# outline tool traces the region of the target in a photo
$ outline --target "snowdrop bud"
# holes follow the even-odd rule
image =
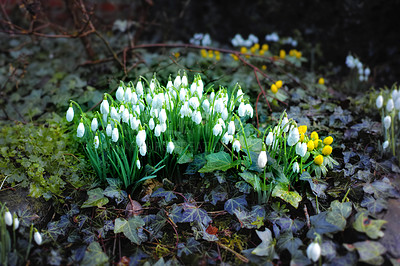
[[[321,249],[320,245],[316,242],[312,242],[308,247],[306,252],[309,259],[310,259],[315,262],[318,260],[321,254]]]
[[[233,141],[233,136],[228,134],[228,132],[226,132],[223,137],[222,140],[222,142],[226,145],[231,142]]]
[[[127,87],[125,93],[124,100],[127,102],[131,102],[132,98],[132,92],[130,87]]]
[[[228,125],[228,134],[233,135],[235,134],[235,125],[234,120],[231,120]]]
[[[251,117],[252,119],[253,115],[253,109],[251,105],[250,104],[246,104],[246,107],[245,114]]]
[[[234,140],[233,144],[232,145],[234,151],[239,152],[241,148],[239,140]]]
[[[202,117],[201,112],[197,110],[198,111],[196,111],[192,114],[192,118],[193,122],[197,124],[198,126],[201,123],[202,119]]]
[[[112,127],[110,123],[109,123],[106,128],[106,132],[107,136],[111,136],[112,132]]]
[[[197,91],[199,98],[201,98],[203,94],[204,86],[204,85],[202,81],[200,76],[198,77],[197,86]]]
[[[244,102],[242,101],[239,106],[238,111],[238,113],[240,117],[244,117],[245,116],[246,108]]]
[[[365,77],[362,75],[359,76],[359,81],[361,82],[366,81],[366,77]]]
[[[149,87],[150,87],[150,91],[153,92],[154,92],[155,86],[155,82],[156,84],[155,80],[156,81],[154,77],[150,82]]]
[[[300,172],[299,165],[296,161],[293,165],[293,172],[295,173],[299,173]]]
[[[396,89],[394,89],[391,94],[392,96],[392,98],[395,102],[396,100],[400,95],[400,92]]]
[[[395,102],[394,107],[395,105],[395,109],[400,110],[400,97],[398,97]]]
[[[210,103],[208,99],[205,99],[202,104],[202,107],[205,113],[209,113],[210,109]]]
[[[111,107],[111,111],[110,114],[112,119],[119,121],[119,115],[115,107]]]
[[[78,124],[77,132],[77,136],[78,138],[82,138],[83,137],[85,132],[85,128],[83,123],[81,119],[81,121],[79,125]]]
[[[138,101],[138,97],[135,91],[133,93],[132,91],[131,101],[132,105],[136,105]]]
[[[159,114],[159,117],[158,117],[161,124],[165,123],[167,119],[167,115],[165,109],[163,108]]]
[[[187,77],[186,72],[184,72],[184,76],[182,77],[181,84],[183,87],[187,87],[188,85],[188,81]]]
[[[42,237],[40,233],[37,231],[35,231],[34,235],[34,239],[37,244],[37,245],[41,245],[42,241]]]
[[[157,137],[159,137],[161,134],[161,125],[159,124],[158,123],[155,127],[154,131],[154,135]]]
[[[190,92],[192,96],[197,90],[197,85],[195,80],[191,85],[190,88]]]
[[[213,103],[215,97],[215,93],[213,89],[212,92],[210,94],[210,102]]]
[[[166,87],[167,90],[171,90],[173,88],[173,84],[171,79],[169,76],[169,80]]]
[[[177,75],[174,81],[174,86],[177,90],[179,88],[182,82],[181,79],[180,75]]]
[[[263,146],[262,150],[259,155],[258,158],[257,165],[258,163],[259,168],[263,168],[262,169],[266,166],[267,160],[267,156],[265,148],[265,144],[263,144]]]
[[[299,141],[300,137],[299,132],[297,127],[295,127],[291,129],[289,133],[288,140],[288,145],[291,146],[295,145]]]
[[[382,146],[385,151],[386,147],[387,149],[389,145],[389,141],[387,139],[383,144]]]
[[[98,123],[97,118],[93,118],[92,122],[91,123],[91,129],[94,133],[98,128]]]
[[[11,226],[13,222],[12,220],[12,216],[10,212],[8,210],[6,213],[5,211],[4,218],[6,225]]]
[[[271,145],[272,145],[274,137],[272,132],[269,132],[267,136],[265,141],[266,145],[270,146]]]
[[[149,127],[152,131],[154,129],[155,125],[154,119],[152,117],[149,121]]]
[[[122,113],[122,121],[125,123],[129,123],[130,118],[130,114],[128,109],[126,107]]]
[[[388,129],[390,127],[391,123],[391,118],[389,115],[385,117],[384,120],[384,125],[385,129]]]
[[[189,105],[194,109],[192,110],[196,110],[200,105],[199,101],[197,97],[193,97],[189,99]]]
[[[117,100],[121,102],[122,101],[124,100],[124,96],[125,92],[124,93],[124,88],[120,85],[117,90],[116,92],[116,96]]]
[[[392,98],[388,100],[386,107],[387,112],[391,112],[392,111],[394,107],[394,103]]]
[[[298,142],[296,146],[296,155],[297,153],[300,157],[304,157],[307,151],[307,143],[304,143]]]
[[[363,76],[364,72],[365,71],[361,68],[359,68],[358,71],[359,75],[362,76]]]
[[[167,152],[171,154],[173,153],[175,147],[173,142],[171,140],[167,145]]]
[[[13,230],[17,230],[19,227],[19,221],[18,217],[15,216],[14,218],[13,225]]]
[[[161,126],[161,132],[164,133],[165,132],[167,128],[167,124],[166,123],[162,123]]]
[[[229,114],[227,108],[225,107],[222,112],[221,114],[221,118],[224,120],[227,120]]]
[[[217,123],[219,124],[216,124],[213,128],[213,132],[214,136],[218,136],[222,134],[222,128],[221,124]]]
[[[74,115],[74,111],[72,105],[71,103],[67,111],[66,116],[67,121],[70,122],[73,120]]]
[[[140,161],[138,158],[136,161],[136,165],[139,170],[141,167]]]
[[[241,88],[239,88],[237,92],[237,99],[240,100],[242,99],[244,94]]]
[[[99,138],[97,134],[96,135],[94,138],[94,143],[95,149],[98,149],[99,145]]]
[[[141,144],[139,151],[140,151],[141,156],[145,156],[147,151],[147,147],[145,143],[144,142],[142,146]]]
[[[100,110],[101,114],[108,114],[109,112],[109,104],[105,96],[100,106]]]
[[[112,132],[112,140],[113,142],[117,142],[119,138],[119,132],[117,126],[115,126]]]
[[[282,127],[283,132],[288,132],[289,128],[288,124],[287,126],[288,120],[289,119],[285,116],[282,120],[281,125],[281,129]]]
[[[376,100],[376,105],[378,109],[382,108],[383,104],[383,96],[381,95],[379,95]]]
[[[139,98],[140,97],[143,95],[143,86],[141,80],[140,78],[136,86],[136,92]]]
[[[146,138],[146,134],[145,130],[141,128],[138,133],[136,137],[136,143],[138,147],[142,146],[145,142]]]
[[[370,74],[371,73],[369,68],[367,67],[366,69],[365,67],[364,74],[367,78]]]

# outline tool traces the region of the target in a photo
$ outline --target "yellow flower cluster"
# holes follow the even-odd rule
[[[324,78],[320,77],[318,81],[318,84],[323,85],[324,85],[325,81]]]
[[[298,58],[298,59],[302,57],[302,52],[299,51],[295,49],[293,49],[289,51],[289,56],[290,56]]]
[[[273,93],[276,94],[278,91],[283,85],[283,84],[282,80],[279,80],[277,81],[273,84],[271,86],[271,88],[270,88]]]
[[[201,56],[204,58],[214,58],[215,55],[215,58],[218,62],[221,58],[221,56],[219,51],[208,50],[208,51],[204,49],[201,49]]]

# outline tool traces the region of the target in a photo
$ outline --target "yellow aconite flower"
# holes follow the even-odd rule
[[[214,52],[216,60],[219,61],[220,59],[220,52],[218,51],[216,51]]]
[[[214,56],[214,54],[212,50],[208,50],[208,56],[209,58],[213,58]]]
[[[321,165],[323,164],[323,156],[321,155],[319,155],[314,158],[314,163],[320,166]]]
[[[332,144],[333,140],[334,139],[330,136],[326,137],[323,141],[323,142],[325,145],[329,145]]]
[[[259,50],[259,54],[262,55],[264,55],[265,51],[263,50]]]
[[[299,133],[301,134],[305,134],[307,130],[307,125],[302,125],[298,127]]]
[[[247,48],[245,47],[241,47],[240,52],[243,53],[247,53]]]
[[[277,88],[280,89],[281,88],[283,84],[282,80],[278,80],[275,84],[276,84]]]
[[[280,50],[279,56],[282,60],[283,59],[286,57],[286,53],[285,50]]]
[[[266,65],[262,65],[262,70],[266,70],[267,68],[267,66]]]
[[[269,45],[267,44],[263,44],[262,47],[263,52],[264,51],[268,51],[269,49]]]
[[[302,52],[298,51],[296,51],[296,58],[298,58],[298,59],[302,57]]]
[[[312,138],[310,139],[317,140],[319,139],[318,133],[314,131],[313,131],[310,136]]]
[[[325,83],[324,78],[320,77],[318,81],[318,85],[319,84],[323,85]]]
[[[304,133],[300,133],[300,142],[303,142],[305,137],[305,134]]]
[[[257,51],[260,47],[260,46],[258,43],[254,44],[253,48],[254,47]]]
[[[314,143],[311,139],[307,144],[307,147],[308,151],[312,151],[314,148]]]
[[[278,89],[276,85],[274,84],[272,84],[271,86],[271,90],[275,95],[278,91]]]
[[[322,154],[326,156],[330,155],[332,152],[332,147],[330,145],[326,145],[322,150]]]
[[[208,55],[206,50],[205,49],[201,49],[201,56],[204,58],[208,57],[206,56]]]
[[[238,56],[234,54],[230,54],[235,61],[238,61],[239,60]]]
[[[321,143],[321,140],[317,139],[316,139],[312,142],[314,142],[314,147],[315,149],[318,148],[319,144],[320,141]]]
[[[175,52],[177,53],[174,53],[175,58],[179,58],[180,57],[180,53],[179,52]]]
[[[293,49],[289,51],[289,56],[291,56],[295,57],[296,53],[297,52]]]
[[[253,46],[253,47],[250,48],[250,52],[253,54],[255,54],[257,49]]]

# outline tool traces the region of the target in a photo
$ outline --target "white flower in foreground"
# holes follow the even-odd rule
[[[195,110],[192,114],[192,121],[198,125],[200,124],[202,120],[202,116],[200,111],[198,109],[196,112]]]
[[[222,140],[222,142],[226,145],[231,142],[233,141],[233,136],[228,134],[228,132],[226,132],[223,137]]]
[[[205,113],[209,113],[210,109],[210,103],[208,99],[205,99],[202,104],[202,107]]]
[[[179,75],[177,75],[174,81],[174,86],[177,90],[179,88],[182,82],[181,80],[181,76]]]
[[[308,258],[315,262],[318,260],[321,254],[321,249],[320,245],[316,242],[312,242],[308,247],[306,251],[307,255]]]
[[[85,128],[83,123],[82,120],[78,126],[77,131],[77,136],[78,138],[82,138],[83,137],[85,132]]]
[[[291,146],[295,145],[299,140],[300,138],[299,132],[297,127],[295,127],[291,129],[289,133],[288,140],[288,145]]]
[[[40,233],[39,232],[35,230],[34,237],[34,239],[37,244],[37,245],[41,245],[42,241],[42,237]]]
[[[74,111],[72,105],[73,104],[71,104],[68,109],[66,114],[66,118],[68,122],[71,122],[73,119],[74,115]]]
[[[144,144],[145,144],[146,137],[146,133],[144,129],[141,129],[138,133],[136,137],[136,143],[138,147],[140,147]]]
[[[94,143],[95,149],[98,149],[99,145],[99,138],[97,134],[94,139]]]
[[[266,150],[265,145],[264,143],[263,146],[262,150],[259,155],[258,158],[258,159],[257,163],[259,167],[263,169],[266,165],[268,159],[267,158]]]
[[[245,115],[247,115],[251,117],[252,119],[253,115],[253,109],[252,107],[249,103],[245,105],[246,109],[245,110]]]
[[[100,106],[100,110],[101,114],[108,114],[109,112],[109,104],[106,98],[107,97],[105,97],[102,102]]]
[[[119,86],[116,92],[116,96],[117,100],[121,102],[122,101],[124,100],[124,94],[125,94],[124,90],[122,86]]]
[[[147,151],[147,147],[145,143],[142,143],[144,144],[140,146],[139,153],[140,151],[141,156],[145,156]]]
[[[19,221],[18,217],[15,216],[14,218],[13,225],[13,229],[16,230],[19,228]]]
[[[167,145],[167,152],[171,154],[173,153],[175,147],[173,142],[171,141],[169,141]]]
[[[286,116],[282,119],[281,124],[281,128],[283,131],[284,132],[288,132],[289,130],[289,125],[287,125],[288,123],[288,118]]]
[[[241,148],[241,146],[239,140],[235,140],[232,145],[234,151],[239,152]]]
[[[386,105],[386,108],[387,112],[391,112],[393,110],[394,106],[394,102],[392,98],[390,99],[389,99]]]
[[[113,142],[117,142],[119,138],[119,132],[117,126],[115,126],[112,132],[112,140]]]
[[[390,127],[391,123],[391,118],[389,115],[385,117],[384,120],[384,125],[385,129],[388,129]]]
[[[272,145],[274,138],[273,133],[271,132],[269,132],[267,136],[265,141],[266,145],[270,146],[271,145]]]
[[[395,109],[400,110],[400,97],[398,97],[395,102],[394,107],[395,105]]]
[[[173,84],[171,78],[169,78],[166,88],[167,90],[171,90],[173,88]]]
[[[132,98],[132,91],[130,87],[128,86],[126,89],[124,97],[124,100],[127,102],[131,102]]]
[[[300,157],[304,157],[307,151],[307,143],[304,143],[298,142],[296,146],[296,155],[297,153]]]
[[[164,133],[165,132],[167,128],[167,124],[166,123],[162,123],[161,126],[161,132]]]
[[[97,118],[93,118],[92,122],[91,123],[91,129],[94,133],[98,128],[98,123]]]
[[[293,172],[295,173],[299,173],[300,171],[299,165],[296,161],[293,165]]]
[[[6,213],[5,211],[4,218],[6,225],[11,226],[13,222],[12,220],[12,216],[10,212],[8,210]]]
[[[113,107],[115,106],[111,107],[111,111],[110,114],[112,119],[119,121],[120,119],[120,117],[115,107]]]
[[[387,149],[389,145],[389,141],[387,139],[382,145],[382,146],[385,151],[386,147]]]
[[[106,132],[107,136],[111,136],[112,132],[112,128],[111,124],[108,124],[106,128]]]
[[[378,109],[382,108],[383,104],[383,96],[381,95],[379,95],[376,100],[376,105]]]
[[[158,116],[160,123],[161,124],[165,123],[167,119],[167,115],[165,109],[163,108],[159,114],[159,118]]]
[[[188,85],[188,81],[187,76],[185,71],[184,75],[181,80],[181,84],[183,87],[187,87]]]
[[[218,136],[222,134],[222,128],[221,124],[217,123],[213,128],[213,132],[214,136]]]
[[[154,129],[155,125],[154,119],[152,118],[150,118],[149,123],[149,127],[152,131]]]
[[[155,127],[154,131],[154,135],[157,137],[159,137],[161,134],[161,125],[159,124],[158,123]]]
[[[141,81],[140,78],[136,86],[136,92],[139,98],[140,97],[143,95],[143,86]]]
[[[242,101],[239,106],[238,111],[238,113],[240,117],[244,117],[245,116],[246,108],[244,102]]]
[[[227,129],[228,134],[233,135],[235,134],[235,125],[234,120],[231,120],[228,125],[228,131]]]
[[[136,161],[136,165],[139,170],[141,167],[140,161],[138,158]]]
[[[394,89],[391,94],[392,96],[392,98],[395,102],[400,95],[400,92],[396,89]]]

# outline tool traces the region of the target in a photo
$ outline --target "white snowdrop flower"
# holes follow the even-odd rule
[[[191,95],[195,95],[194,94],[197,90],[197,86],[196,81],[193,81],[193,82],[190,87],[190,91]]]
[[[181,84],[183,87],[187,87],[188,85],[188,81],[186,73],[185,72],[183,78],[182,76]]]
[[[161,134],[161,125],[159,124],[158,123],[155,127],[154,131],[154,135],[157,137],[159,137]]]
[[[288,145],[291,146],[295,145],[299,140],[300,138],[299,132],[297,127],[295,127],[291,129],[289,133],[288,140]]]
[[[175,147],[173,142],[171,141],[169,141],[167,145],[167,152],[170,154],[172,154],[174,150]]]
[[[112,140],[113,142],[117,142],[119,138],[119,132],[117,127],[115,126],[112,132]]]
[[[216,112],[221,114],[222,113],[225,106],[224,105],[222,98],[217,98],[219,99],[216,99],[214,106],[215,106],[215,110]]]
[[[228,125],[228,131],[227,129],[228,134],[233,135],[235,134],[235,125],[234,120],[231,120]]]
[[[185,100],[187,91],[186,90],[186,89],[182,87],[181,89],[180,87],[179,97],[182,101]]]
[[[147,147],[145,143],[144,142],[142,146],[141,144],[139,151],[141,155],[141,156],[145,156],[147,152]]]
[[[222,134],[222,128],[221,124],[217,123],[213,128],[213,132],[214,136],[218,136]]]
[[[136,86],[136,92],[139,98],[140,97],[143,95],[143,86],[141,80],[140,78]]]
[[[274,136],[272,132],[269,132],[267,136],[265,141],[266,145],[270,146],[271,145],[272,145],[274,138]]]
[[[228,134],[228,132],[227,132],[223,135],[222,140],[222,142],[226,145],[231,142],[233,141],[233,136]]]
[[[214,102],[215,94],[214,90],[212,90],[212,92],[210,94],[210,103],[213,103]]]
[[[68,122],[71,122],[73,120],[74,116],[74,111],[72,105],[73,104],[71,104],[68,109],[66,114],[66,118]]]
[[[154,92],[156,81],[154,77],[150,82],[149,87],[150,87],[150,91],[153,92]]]
[[[366,81],[366,78],[362,75],[359,76],[359,81],[361,82]]]
[[[385,118],[384,116],[384,122],[383,120],[384,124],[385,129],[388,129],[390,127],[391,123],[391,118],[388,114]]]
[[[239,101],[243,98],[244,94],[241,88],[239,88],[237,92],[237,98]]]
[[[140,161],[138,158],[136,161],[136,165],[139,170],[141,167]]]
[[[192,120],[195,124],[199,125],[200,124],[202,120],[202,116],[200,111],[198,110],[197,110],[193,112],[192,115]]]
[[[181,79],[180,75],[177,75],[174,81],[174,86],[177,90],[179,88],[182,82]]]
[[[397,89],[394,89],[391,94],[392,96],[393,101],[396,101],[397,99],[398,97],[399,99],[400,93]]]
[[[296,155],[297,153],[300,157],[304,157],[307,151],[307,143],[304,143],[298,142],[296,146]]]
[[[258,37],[253,34],[249,34],[248,39],[254,43],[258,43],[259,41]]]
[[[306,251],[307,255],[307,257],[313,261],[314,262],[316,262],[319,258],[321,254],[321,249],[320,245],[316,242],[312,242],[308,247]]]
[[[384,142],[383,142],[382,146],[384,150],[388,148],[389,144],[389,141],[387,140]]]
[[[124,88],[120,85],[117,90],[116,93],[116,97],[118,101],[122,102],[124,99],[125,91],[124,93]]]
[[[4,218],[6,225],[11,226],[13,222],[11,213],[8,211],[6,211],[4,215]]]
[[[160,122],[161,123],[165,123],[167,119],[167,115],[165,110],[163,107],[160,112],[158,118]]]
[[[361,68],[358,69],[358,74],[361,76],[365,75],[364,74],[364,70]]]
[[[379,95],[376,100],[376,105],[378,109],[382,108],[383,104],[383,96],[381,95]]]
[[[218,118],[217,123],[220,124],[223,129],[225,129],[226,125],[225,126],[225,122],[222,118]]]
[[[279,41],[279,37],[277,33],[275,32],[272,33],[265,36],[265,38],[266,41],[274,42],[278,42]]]
[[[238,111],[238,113],[240,117],[244,117],[245,116],[246,108],[244,102],[242,101],[239,106]]]
[[[34,239],[37,245],[41,245],[42,241],[42,237],[40,233],[36,230],[35,229],[34,238]]]
[[[245,115],[247,115],[251,117],[252,119],[253,115],[253,109],[252,107],[249,103],[245,105]]]
[[[235,139],[232,145],[234,151],[239,152],[241,148],[241,146],[239,140],[236,139],[236,141]]]
[[[386,106],[386,108],[387,112],[391,112],[393,110],[394,106],[394,102],[392,98],[390,98],[387,103]]]
[[[293,172],[295,173],[299,173],[300,171],[299,164],[296,162],[295,162],[292,167],[293,167]]]
[[[91,129],[94,133],[98,128],[98,122],[96,117],[92,119],[91,125]]]
[[[106,98],[104,99],[103,100],[100,106],[100,110],[101,114],[108,114],[109,112],[109,104]]]
[[[266,165],[268,160],[267,161],[267,156],[266,151],[264,145],[263,148],[258,157],[258,159],[257,163],[259,168],[263,169]]]
[[[115,107],[113,105],[111,108],[110,115],[112,119],[119,121],[120,118],[118,113]]]
[[[287,126],[288,120],[288,119],[285,115],[281,122],[281,128],[283,131],[284,132],[288,132],[289,128],[288,124]]]
[[[124,98],[125,101],[127,102],[131,102],[132,98],[132,92],[131,87],[128,86],[125,91]]]
[[[346,58],[346,64],[350,69],[351,67],[351,69],[355,67],[354,57],[352,55],[348,55]]]
[[[149,121],[149,127],[152,131],[155,127],[155,123],[153,117],[151,117]]]
[[[125,123],[129,123],[130,118],[130,114],[128,109],[126,108],[125,108],[122,114],[122,121]]]
[[[78,126],[77,131],[77,136],[78,138],[82,138],[83,137],[85,132],[85,128],[83,122],[81,121]]]
[[[146,138],[146,131],[143,129],[141,129],[138,133],[136,137],[136,143],[138,147],[142,146],[145,142]]]
[[[199,101],[197,97],[193,97],[189,99],[189,105],[194,109],[192,110],[196,110],[200,105]]]
[[[94,145],[95,149],[98,149],[99,145],[99,138],[97,134],[96,135],[94,138]]]
[[[211,44],[211,39],[209,34],[207,33],[206,33],[201,41],[203,47],[204,46],[210,46]]]
[[[197,85],[197,93],[200,99],[202,98],[204,87],[203,81],[202,81],[200,76],[198,76]]]
[[[15,216],[13,222],[13,229],[16,230],[19,228],[19,221],[18,217]]]
[[[182,118],[186,116],[190,116],[191,115],[191,111],[189,105],[190,104],[186,101],[181,108],[180,113],[181,114],[181,118]]]
[[[371,72],[370,70],[371,69],[367,67],[367,68],[364,69],[364,74],[367,78],[369,76]]]
[[[225,107],[222,112],[221,114],[221,118],[224,120],[227,120],[229,115],[227,108]]]
[[[135,91],[133,93],[132,91],[131,101],[132,105],[136,105],[138,101],[138,97]]]
[[[149,92],[149,94],[146,94],[146,101],[148,105],[152,105],[153,99],[153,94],[152,96]]]
[[[111,136],[112,132],[112,127],[110,123],[109,123],[106,128],[106,132],[107,136]]]
[[[130,117],[130,121],[131,129],[133,130],[137,130],[138,128],[141,123],[140,124],[140,120],[135,117]]]
[[[209,113],[210,109],[210,103],[208,99],[205,99],[202,104],[202,107],[205,113]]]
[[[171,79],[169,79],[169,81],[167,83],[166,89],[169,90],[173,89],[173,84]]]
[[[167,124],[165,123],[160,124],[161,126],[161,132],[164,133],[165,132],[167,128]]]
[[[395,101],[395,105],[394,103],[395,109],[400,110],[400,97],[398,97]]]
[[[140,115],[140,111],[144,111],[145,110],[145,106],[143,101],[139,101],[139,109],[137,110],[136,111],[137,114]]]

